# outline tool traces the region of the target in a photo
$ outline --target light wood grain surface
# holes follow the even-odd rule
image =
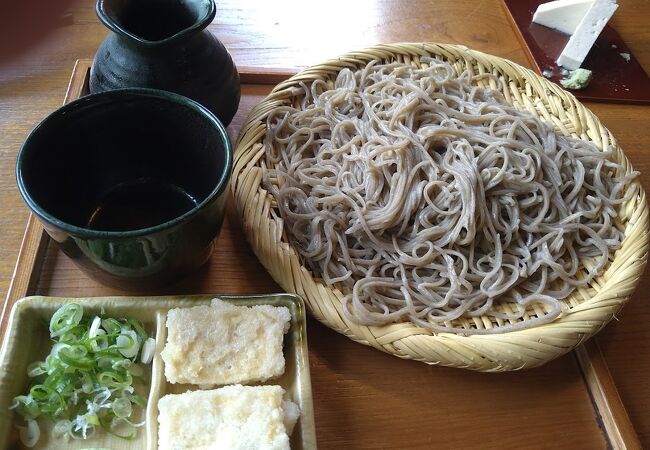
[[[379,449],[384,448],[604,448],[606,444],[598,427],[574,357],[570,355],[536,370],[520,373],[492,375],[470,373],[402,361],[356,344],[313,322],[308,323],[318,438],[321,448]],[[218,14],[210,29],[226,44],[239,66],[298,69],[344,52],[381,42],[428,41],[459,43],[530,66],[497,0],[417,1],[348,0],[263,2],[252,0],[217,1]],[[14,167],[17,150],[31,127],[61,103],[74,62],[79,58],[90,58],[107,32],[95,17],[93,2],[86,0],[71,6],[72,20],[63,23],[36,46],[0,67],[0,299],[4,297],[13,273],[28,215],[15,187]],[[650,282],[644,276],[639,289],[620,317],[600,334],[599,341],[620,394],[643,445],[650,448],[650,304]],[[245,244],[235,215],[230,213],[218,243],[225,243],[202,271],[174,288],[174,293],[193,292],[252,293],[278,291]],[[637,170],[642,171],[645,190],[650,192],[650,107],[603,104],[588,105],[615,135]],[[83,275],[53,248],[48,249],[37,290],[51,295],[82,296],[119,293],[111,289],[88,284]],[[612,22],[648,73],[650,69],[650,1],[623,1]],[[240,112],[229,131],[234,134],[246,111],[266,93],[267,86],[249,86]],[[397,384],[387,375],[398,372],[402,382]]]

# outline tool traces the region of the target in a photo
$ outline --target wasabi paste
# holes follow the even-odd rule
[[[579,68],[569,72],[567,77],[560,80],[561,85],[565,88],[575,90],[583,89],[587,87],[592,77],[592,71],[585,69]]]

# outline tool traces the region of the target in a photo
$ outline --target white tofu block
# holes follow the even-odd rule
[[[614,13],[618,6],[614,0],[595,0],[581,21],[557,60],[558,65],[570,70],[574,70],[580,67],[597,38],[611,17]]]
[[[241,383],[261,382],[284,374],[285,362],[283,351],[283,336],[289,330],[290,312],[286,307],[274,307],[269,305],[247,306],[237,306],[215,299],[210,307],[205,305],[187,308],[178,308],[170,310],[167,315],[167,342],[161,354],[165,368],[165,376],[170,383],[187,383],[208,386]]]
[[[163,396],[158,403],[159,415],[158,450],[164,450],[289,450],[289,437],[284,424],[286,414],[283,410],[283,398],[284,390],[279,386],[253,386],[231,385],[216,390],[187,392],[183,394],[171,394]]]
[[[559,31],[569,35],[573,34],[580,22],[587,12],[589,8],[594,2],[594,0],[556,0],[539,5],[533,17],[532,21],[539,24]]]

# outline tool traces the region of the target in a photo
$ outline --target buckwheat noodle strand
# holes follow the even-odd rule
[[[529,113],[507,105],[499,92],[475,86],[477,77],[466,73],[459,75],[444,61],[422,58],[429,67],[417,67],[400,63],[370,63],[355,72],[343,68],[332,86],[320,80],[296,90],[302,103],[275,109],[267,118],[265,186],[276,200],[289,239],[314,274],[345,292],[343,314],[360,324],[380,325],[407,320],[431,330],[471,334],[509,331],[552,321],[563,311],[561,301],[601,272],[623,239],[623,230],[616,225],[617,208],[636,192],[628,187],[636,173],[626,175],[623,167],[612,160],[610,151],[600,151],[591,143],[557,134],[554,129]],[[486,315],[505,324],[494,328],[459,326],[456,320]]]

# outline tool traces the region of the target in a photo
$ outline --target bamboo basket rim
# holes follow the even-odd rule
[[[265,118],[275,107],[288,104],[293,97],[292,88],[301,83],[308,84],[317,79],[332,79],[343,67],[354,69],[373,60],[398,61],[419,65],[419,58],[427,55],[450,62],[458,71],[469,70],[475,74],[494,73],[501,82],[499,87],[494,80],[476,83],[492,83],[483,87],[499,88],[510,105],[529,111],[552,125],[562,134],[573,135],[594,142],[601,150],[611,146],[613,158],[622,163],[627,174],[634,170],[614,137],[593,114],[572,95],[534,72],[508,60],[473,50],[461,45],[429,43],[399,43],[378,45],[363,50],[350,52],[321,64],[309,67],[276,86],[249,114],[236,142],[231,186],[245,234],[259,260],[282,288],[303,297],[311,314],[327,326],[355,341],[402,358],[413,359],[427,363],[485,371],[505,371],[539,366],[566,353],[596,333],[617,314],[633,293],[645,268],[648,254],[648,209],[643,189],[637,179],[632,187],[639,192],[621,208],[625,233],[623,244],[603,273],[590,283],[589,289],[579,290],[573,295],[567,311],[550,323],[496,334],[468,335],[453,333],[436,333],[407,322],[376,327],[359,325],[347,319],[342,312],[340,291],[329,287],[310,273],[301,263],[297,253],[286,240],[279,214],[273,214],[273,201],[261,185],[263,170],[259,163],[264,151],[262,142],[266,129]],[[495,326],[491,322],[478,318],[474,326]]]

